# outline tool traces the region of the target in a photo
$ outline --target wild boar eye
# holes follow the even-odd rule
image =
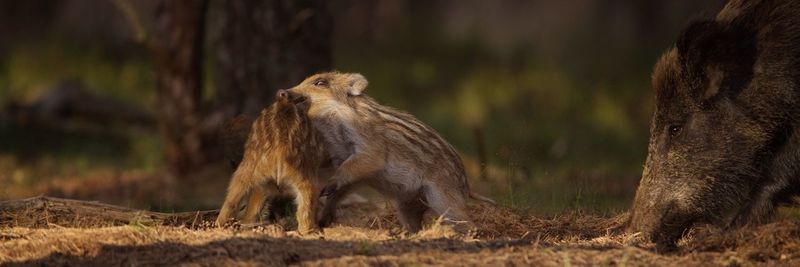
[[[314,81],[313,85],[318,86],[328,86],[328,81],[323,79],[319,79]]]
[[[682,130],[682,126],[678,125],[671,125],[673,126],[669,126],[668,130],[671,137],[673,137],[679,134]]]

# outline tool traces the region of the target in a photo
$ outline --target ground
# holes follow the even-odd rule
[[[293,230],[293,222],[289,220],[255,226],[233,225],[224,229],[209,227],[207,222],[187,226],[147,226],[135,221],[125,225],[81,224],[70,225],[69,220],[53,218],[53,222],[22,225],[7,224],[0,229],[0,264],[9,266],[26,265],[73,265],[80,266],[103,265],[172,265],[176,264],[209,265],[388,265],[513,265],[566,266],[600,265],[617,266],[702,266],[795,265],[800,264],[800,221],[784,219],[760,227],[724,232],[708,227],[696,228],[680,241],[677,252],[660,252],[638,235],[618,231],[626,215],[600,217],[575,213],[542,219],[525,211],[476,204],[470,207],[479,232],[468,235],[458,234],[449,226],[436,223],[436,218],[430,218],[426,229],[414,235],[403,234],[397,227],[396,219],[389,209],[368,204],[357,204],[342,208],[340,225],[325,229],[322,234],[300,236]]]

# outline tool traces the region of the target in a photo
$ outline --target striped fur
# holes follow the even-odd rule
[[[406,230],[413,232],[420,230],[423,213],[429,209],[449,220],[469,222],[465,204],[466,198],[473,197],[487,201],[492,201],[475,195],[470,192],[462,160],[456,150],[433,129],[406,112],[381,105],[363,93],[368,83],[361,74],[331,72],[314,75],[288,91],[292,94],[310,99],[309,117],[325,140],[325,148],[329,153],[336,170],[328,185],[323,191],[328,200],[323,210],[320,223],[324,226],[333,220],[336,203],[355,185],[367,184],[391,199],[398,211],[401,222]]]
[[[284,188],[288,188],[294,196],[298,207],[297,218],[300,233],[316,232],[317,226],[318,197],[319,187],[317,183],[319,170],[322,162],[327,157],[322,149],[322,139],[311,125],[303,106],[294,104],[285,96],[278,96],[276,103],[263,110],[261,114],[253,123],[245,146],[243,158],[232,177],[224,203],[216,222],[221,226],[232,217],[243,197],[249,193],[249,197],[244,216],[244,223],[254,223],[266,200],[283,195]]]

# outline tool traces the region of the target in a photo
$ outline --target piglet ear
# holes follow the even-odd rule
[[[364,76],[355,72],[354,74],[349,74],[347,88],[348,95],[353,96],[357,96],[361,95],[366,88],[368,84],[368,82]]]

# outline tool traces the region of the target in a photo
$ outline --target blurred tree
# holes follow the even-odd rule
[[[160,2],[156,13],[156,35],[148,44],[153,49],[156,65],[158,104],[160,109],[159,123],[165,146],[165,157],[173,173],[181,178],[194,168],[210,161],[222,161],[222,157],[213,156],[218,130],[222,125],[222,118],[228,118],[241,113],[254,115],[267,105],[277,88],[285,88],[299,81],[307,75],[329,68],[331,59],[331,20],[325,0],[217,1],[168,0]],[[213,46],[215,88],[213,97],[204,97],[203,82],[203,56],[208,15],[209,32]]]
[[[242,113],[252,115],[256,114],[270,102],[276,90],[291,86],[307,76],[316,72],[329,69],[331,64],[331,36],[332,22],[328,9],[327,0],[251,0],[247,1],[212,1],[210,32],[215,49],[214,53],[215,65],[216,105],[228,116]]]
[[[10,48],[9,45],[15,42],[44,36],[54,20],[56,12],[62,5],[61,1],[38,0],[31,0],[27,1],[0,1],[0,56],[5,57],[4,53]]]
[[[165,146],[165,157],[171,170],[179,176],[186,174],[191,168],[205,162],[204,154],[203,134],[200,127],[203,116],[202,103],[203,59],[205,24],[205,17],[208,1],[180,0],[165,0],[160,2],[156,12],[157,19],[155,37],[150,44],[153,50],[156,69],[156,86],[159,111],[159,126]]]

